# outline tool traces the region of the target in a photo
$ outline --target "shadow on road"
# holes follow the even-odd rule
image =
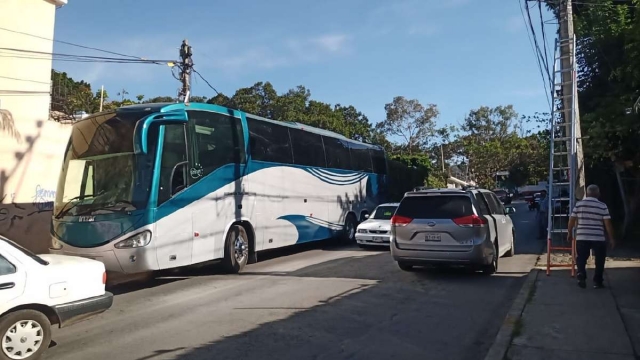
[[[308,308],[291,306],[281,307],[238,307],[230,310],[246,317],[246,311],[289,311],[293,313],[279,320],[265,322],[260,325],[176,355],[173,359],[357,359],[424,358],[425,354],[434,359],[482,359],[488,350],[507,312],[509,305],[523,282],[524,274],[488,276],[459,269],[438,269],[403,272],[391,261],[381,261],[381,257],[390,257],[388,253],[357,258],[338,259],[284,274],[257,273],[240,275],[280,276],[308,278],[359,279],[359,285]]]

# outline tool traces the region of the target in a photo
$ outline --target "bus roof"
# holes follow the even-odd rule
[[[240,117],[241,111],[232,109],[220,105],[201,103],[147,103],[143,104],[137,104],[125,106],[118,108],[115,112],[143,112],[150,113],[192,109],[213,111],[225,113],[235,116]],[[330,131],[291,121],[279,121],[266,118],[244,112],[246,116],[259,120],[273,123],[278,125],[285,126],[315,133],[321,135],[336,138],[371,148],[381,149],[381,146],[366,143],[347,138],[343,135]]]

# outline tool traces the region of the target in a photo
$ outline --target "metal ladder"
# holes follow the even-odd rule
[[[550,159],[548,200],[547,237],[547,259],[546,274],[550,276],[551,268],[566,267],[571,268],[571,276],[575,277],[575,240],[570,245],[566,243],[568,219],[575,204],[575,185],[577,154],[575,99],[577,95],[577,83],[576,78],[577,70],[575,58],[575,38],[556,40],[554,55],[554,71],[552,81],[552,107],[550,125]],[[553,252],[559,252],[570,253],[571,263],[551,263]],[[562,47],[572,45],[573,50],[570,55],[560,56]],[[571,69],[562,69],[562,61],[571,57]],[[563,94],[564,85],[571,85],[571,94]],[[565,73],[570,73],[570,81],[566,81]],[[571,106],[565,107],[566,99],[570,100]]]

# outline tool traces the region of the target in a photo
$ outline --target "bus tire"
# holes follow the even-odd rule
[[[349,213],[346,218],[345,221],[343,233],[342,237],[343,241],[348,242],[350,243],[355,242],[355,236],[357,229],[357,228],[358,223],[356,217],[353,213]]]
[[[239,225],[232,225],[229,230],[225,242],[225,250],[223,264],[226,271],[230,273],[239,273],[247,263],[249,258],[249,238],[245,229]]]

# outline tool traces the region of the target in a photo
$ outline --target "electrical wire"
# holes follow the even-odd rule
[[[199,76],[218,96],[220,94],[204,77],[194,68],[193,67],[193,72]]]
[[[0,27],[0,30],[37,38],[44,40],[49,41],[55,42],[67,45],[85,49],[92,50],[119,56],[132,58],[137,59],[144,59],[137,56],[129,55],[111,51],[88,46],[82,45],[60,40],[52,39],[33,34],[28,33],[10,29],[2,27]]]
[[[137,59],[127,59],[111,57],[107,57],[83,55],[44,52],[24,49],[8,48],[0,47],[0,51],[3,51],[0,56],[26,59],[41,60],[71,61],[82,62],[95,62],[128,63],[139,63],[165,65],[174,63],[174,60]],[[12,54],[14,53],[18,53],[18,55]]]
[[[545,59],[547,67],[547,72],[549,76],[550,80],[550,90],[553,91],[552,76],[551,78],[549,63],[549,53],[547,47],[547,41],[546,36],[545,25],[542,13],[542,1],[538,1],[538,6],[540,23],[540,27],[542,35],[543,40],[543,44]]]
[[[525,7],[527,15],[528,25],[531,31],[535,47],[537,54],[542,62],[543,67],[546,72],[549,83],[553,82],[546,54],[543,55],[539,45],[530,12],[530,8],[525,3]],[[545,84],[546,87],[546,81]]]
[[[43,84],[49,85],[51,83],[49,82],[45,82],[33,80],[24,79],[9,77],[0,75],[0,78],[11,80],[27,82]]]
[[[519,6],[520,10],[525,26],[531,47],[542,78],[543,86],[546,91],[547,83],[539,56],[538,55],[534,46],[534,42],[531,36],[526,18],[524,12],[522,8],[523,6],[528,8],[526,2],[523,4],[521,0],[519,0]],[[550,109],[552,109],[552,105],[551,101],[549,97],[550,94],[545,91],[545,96]]]
[[[627,4],[620,2],[622,3],[600,3],[596,2],[576,1],[572,1],[573,4],[589,6],[625,6],[631,8],[636,8],[640,7],[639,5]]]

